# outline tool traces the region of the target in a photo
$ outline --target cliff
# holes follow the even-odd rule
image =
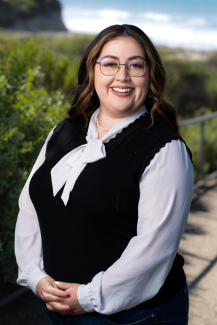
[[[18,31],[30,31],[34,32],[41,31],[65,31],[67,30],[62,20],[61,15],[61,6],[58,0],[0,0],[0,27]]]

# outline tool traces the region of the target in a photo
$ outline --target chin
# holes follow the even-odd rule
[[[135,112],[136,111],[136,107],[138,107],[134,104],[130,105],[120,105],[114,108],[118,111],[122,113],[126,113],[124,114],[129,115]]]
[[[117,101],[114,103],[110,103],[111,108],[116,111],[121,112],[127,112],[133,110],[135,108],[135,104],[134,102],[128,103],[121,101]]]
[[[114,107],[113,105],[112,109],[115,111],[125,115],[129,115],[129,114],[132,110],[132,108],[128,106],[120,106],[122,107],[118,106],[116,106]]]

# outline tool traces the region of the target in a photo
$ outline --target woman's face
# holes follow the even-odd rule
[[[102,110],[106,111],[109,116],[122,117],[130,115],[139,109],[144,103],[149,90],[149,68],[147,65],[144,75],[139,77],[131,77],[128,73],[125,66],[121,65],[117,74],[113,76],[108,76],[101,73],[100,68],[100,64],[96,64],[95,67],[95,78],[94,76],[95,89],[98,95],[100,102],[100,106]],[[141,45],[132,37],[119,37],[106,43],[97,61],[98,63],[103,58],[107,56],[117,57],[121,64],[126,64],[127,60],[131,58],[140,57],[146,60],[144,51]],[[133,89],[129,93],[125,93],[124,97],[119,95],[123,93],[117,92],[117,88],[122,89]]]

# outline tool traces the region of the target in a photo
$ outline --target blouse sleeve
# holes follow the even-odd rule
[[[43,163],[45,159],[46,150],[47,144],[50,138],[53,133],[54,127],[49,134],[44,145],[43,146],[28,178],[20,195],[19,200],[19,208],[20,208],[17,220],[15,231],[15,253],[16,259],[18,266],[18,276],[17,283],[30,289],[36,294],[36,287],[38,282],[43,278],[48,276],[44,270],[43,260],[42,255],[42,247],[41,236],[37,214],[30,198],[29,191],[29,184],[31,179],[33,175],[36,171]]]
[[[173,140],[160,150],[153,159],[142,175],[140,183],[140,198],[138,208],[137,236],[133,237],[119,259],[111,266],[107,270],[103,270],[94,277],[91,282],[86,285],[79,286],[77,295],[80,304],[87,312],[91,312],[95,311],[104,314],[111,314],[131,308],[154,297],[158,292],[164,283],[173,263],[184,230],[187,222],[193,191],[194,173],[192,163],[183,142],[179,140]]]

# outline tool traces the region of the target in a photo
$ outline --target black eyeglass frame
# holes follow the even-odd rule
[[[100,70],[102,74],[108,76],[112,76],[116,75],[119,71],[121,65],[125,65],[126,67],[126,71],[128,72],[129,76],[134,77],[140,77],[144,75],[145,73],[145,68],[143,74],[139,76],[134,76],[130,75],[128,68],[127,70],[127,65],[129,61],[136,59],[136,56],[134,59],[130,59],[126,61],[128,62],[125,64],[121,64],[119,60],[120,59],[114,58],[112,58],[118,61],[119,63],[117,70],[117,72],[115,74],[109,75],[102,72],[101,68],[101,61],[105,58],[107,57],[103,57],[100,61],[100,62],[97,62],[95,63],[100,64]],[[151,66],[147,64],[146,65],[146,61],[144,59],[140,58],[137,58],[144,61],[145,65],[145,67],[147,66]]]

